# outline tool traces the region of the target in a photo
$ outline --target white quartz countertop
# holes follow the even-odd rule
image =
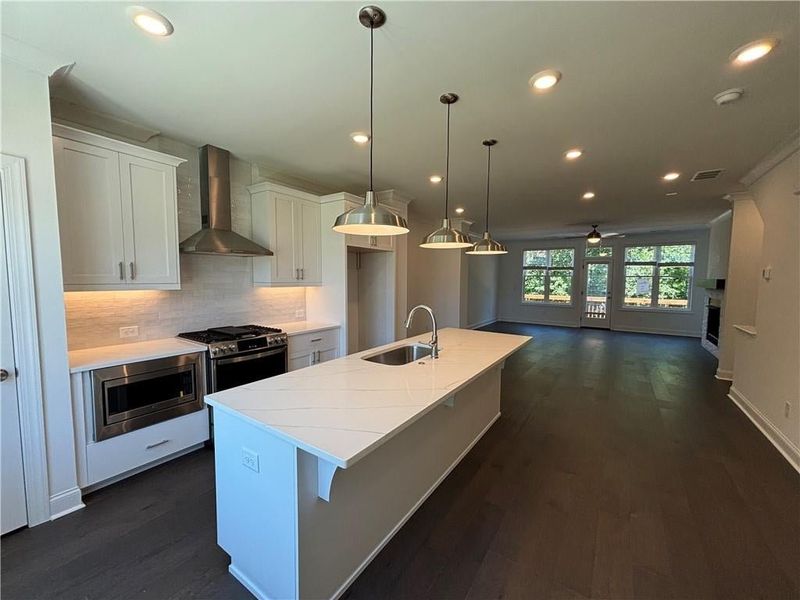
[[[321,331],[339,328],[340,324],[306,321],[295,321],[297,322],[280,323],[273,325],[273,326],[282,330],[290,336],[309,333],[313,333]]]
[[[147,360],[205,351],[206,346],[186,340],[175,338],[161,339],[70,351],[69,356],[70,373],[75,373]]]
[[[360,358],[407,343],[429,340],[431,334],[424,334],[373,349],[206,396],[206,401],[217,409],[237,415],[273,434],[339,467],[347,468],[385,442],[530,341],[531,337],[451,328],[439,331],[440,359],[429,358],[401,366],[389,366],[365,361]]]

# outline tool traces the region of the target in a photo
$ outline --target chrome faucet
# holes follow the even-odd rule
[[[431,358],[436,359],[439,357],[438,337],[438,330],[435,316],[432,310],[428,305],[421,304],[412,308],[408,315],[405,324],[406,329],[410,328],[415,312],[419,309],[423,309],[429,314],[432,322],[432,337],[428,345],[431,349]]]

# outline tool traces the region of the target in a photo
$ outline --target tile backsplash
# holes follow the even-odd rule
[[[181,255],[181,290],[169,291],[65,292],[69,350],[73,350],[171,337],[180,332],[219,326],[253,323],[267,325],[304,319],[305,310],[305,288],[257,288],[252,286],[252,259],[244,257],[226,257],[202,255]],[[136,337],[120,339],[119,327],[138,326],[140,334]]]

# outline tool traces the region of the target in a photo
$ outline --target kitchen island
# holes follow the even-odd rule
[[[389,348],[427,340],[423,335],[207,396],[214,411],[218,543],[231,557],[230,572],[258,598],[336,598],[341,594],[500,416],[500,374],[506,358],[530,341],[531,337],[447,328],[439,332],[440,358],[428,357],[397,367],[362,360]]]

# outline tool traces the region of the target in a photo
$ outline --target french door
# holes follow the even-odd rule
[[[584,277],[582,295],[581,327],[610,328],[611,295],[612,285],[612,263],[610,259],[584,259]]]

